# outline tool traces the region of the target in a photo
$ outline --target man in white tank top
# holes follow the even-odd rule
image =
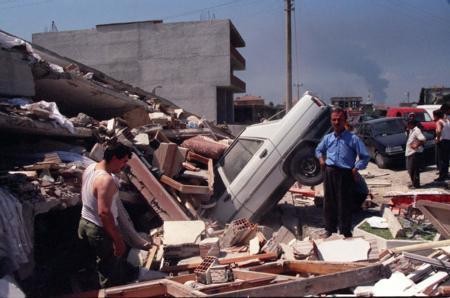
[[[123,256],[127,249],[122,235],[118,227],[117,218],[117,209],[116,200],[118,200],[118,185],[117,178],[113,175],[120,172],[125,166],[131,156],[131,149],[120,143],[109,147],[105,151],[103,160],[97,163],[88,166],[83,174],[82,189],[82,209],[78,232],[79,238],[85,240],[96,254],[96,265],[99,277],[100,286],[103,288],[124,283],[135,279],[138,273],[138,269],[128,264]]]

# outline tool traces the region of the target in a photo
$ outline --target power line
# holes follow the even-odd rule
[[[238,2],[242,2],[244,0],[233,0],[235,1],[228,2],[213,6],[203,8],[190,11],[181,14],[175,15],[173,15],[162,18],[164,20],[176,18],[185,16],[193,14],[196,14],[205,10],[218,8],[227,6],[232,5]]]
[[[12,9],[22,7],[38,5],[46,3],[53,1],[54,0],[41,0],[43,1],[38,1],[26,3],[17,4],[15,5],[6,6],[2,6],[1,7],[2,3],[0,3],[0,9],[4,10],[8,9]]]

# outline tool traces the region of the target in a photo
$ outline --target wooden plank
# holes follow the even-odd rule
[[[153,262],[153,260],[155,256],[158,249],[158,246],[156,245],[152,245],[152,246],[149,250],[148,256],[147,259],[145,266],[145,268],[150,269]]]
[[[256,266],[253,266],[247,269],[250,271],[253,271],[269,273],[274,274],[281,274],[286,271],[285,267],[285,263],[287,262],[283,262],[275,261],[277,262],[272,262]]]
[[[131,171],[130,179],[132,182],[141,193],[150,205],[161,218],[163,220],[189,220],[191,219],[184,211],[179,204],[167,191],[159,182],[134,152],[132,158],[128,161]]]
[[[345,271],[352,270],[365,267],[368,264],[360,263],[342,263],[334,262],[312,261],[289,261],[285,263],[285,267],[287,270],[299,273],[320,274],[328,274]]]
[[[214,190],[214,179],[215,181],[214,172],[213,161],[214,160],[210,159],[208,161],[208,187],[211,194],[213,194]]]
[[[410,245],[398,247],[390,249],[388,250],[392,253],[410,252],[415,251],[425,250],[434,248],[443,247],[450,245],[450,240],[443,240],[441,241],[436,241],[424,243]]]
[[[404,251],[403,255],[405,258],[414,260],[433,265],[434,266],[440,268],[446,269],[450,268],[450,262],[445,261],[427,257],[416,254],[405,252]]]
[[[164,280],[160,280],[154,281],[143,282],[114,287],[108,288],[103,290],[104,297],[157,297],[166,296],[167,292],[166,284]]]
[[[335,262],[313,261],[304,261],[301,260],[297,261],[292,261],[276,262],[252,267],[247,270],[262,272],[281,274],[303,273],[320,275],[333,273],[362,268],[368,265],[368,263],[343,263]]]
[[[374,282],[390,275],[389,269],[381,264],[375,264],[366,267],[309,278],[293,280],[282,283],[235,291],[210,295],[212,297],[294,297],[312,295],[316,295],[363,284]]]
[[[195,153],[191,151],[189,151],[187,155],[187,160],[190,161],[196,161],[201,163],[205,165],[208,165],[210,159],[199,154]]]
[[[255,259],[262,260],[270,260],[277,259],[277,254],[275,253],[263,253],[265,254],[252,255],[230,258],[225,258],[219,259],[219,264],[223,265],[241,262],[244,261]],[[166,266],[162,268],[161,267],[161,271],[166,272],[172,272],[174,273],[184,271],[192,271],[202,263],[198,262],[200,263],[195,263],[182,265],[172,266]]]
[[[202,287],[198,288],[198,290],[209,295],[217,293],[226,292],[245,289],[255,287],[266,285],[270,283],[278,276],[273,275],[271,276],[261,277],[261,278],[239,281],[230,282],[222,284],[215,284]]]
[[[207,295],[197,290],[195,290],[186,286],[182,285],[170,280],[166,280],[165,282],[166,284],[167,294],[172,297],[193,297],[198,296],[203,297],[207,296]]]
[[[211,189],[207,186],[189,185],[183,184],[165,175],[162,175],[160,179],[161,182],[171,187],[180,192],[187,194],[200,194],[211,195],[212,193],[212,189]]]
[[[431,221],[433,225],[445,239],[450,238],[450,204],[421,200],[416,203],[416,207],[422,212],[425,217]]]

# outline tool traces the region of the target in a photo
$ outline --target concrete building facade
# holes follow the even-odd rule
[[[162,21],[151,21],[97,25],[95,29],[39,33],[33,34],[31,41],[63,56],[73,59],[97,69],[115,78],[149,91],[153,91],[158,95],[168,99],[188,111],[220,123],[234,123],[233,102],[234,93],[245,92],[246,84],[234,75],[234,71],[245,70],[245,60],[236,48],[245,46],[245,42],[229,19],[205,21],[170,23],[162,23]]]

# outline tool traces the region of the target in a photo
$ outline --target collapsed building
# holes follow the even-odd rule
[[[312,237],[300,238],[298,217],[286,207],[281,215],[282,225],[271,227],[241,217],[221,226],[212,218],[204,218],[205,212],[214,206],[214,166],[228,147],[233,137],[228,131],[182,109],[164,98],[114,79],[95,69],[26,42],[5,32],[0,32],[0,126],[2,147],[0,185],[0,289],[9,296],[27,295],[41,297],[67,294],[103,297],[212,296],[300,296],[326,294],[386,295],[386,287],[398,286],[395,293],[412,295],[431,294],[448,291],[448,287],[437,287],[448,279],[448,273],[444,271],[448,258],[446,250],[430,253],[430,249],[450,245],[449,240],[415,244],[394,249],[383,247],[376,241],[363,238],[345,239],[338,236],[325,240]],[[120,175],[119,225],[131,249],[127,260],[134,265],[157,271],[162,274],[153,276],[154,281],[139,282],[106,289],[92,291],[92,269],[88,265],[89,254],[75,236],[80,213],[81,174],[90,163],[100,160],[105,146],[118,141],[132,147],[133,155],[129,162],[129,168]],[[450,235],[445,224],[440,230],[445,239]],[[292,189],[303,196],[311,196],[311,192]],[[413,252],[427,250],[426,258]]]

